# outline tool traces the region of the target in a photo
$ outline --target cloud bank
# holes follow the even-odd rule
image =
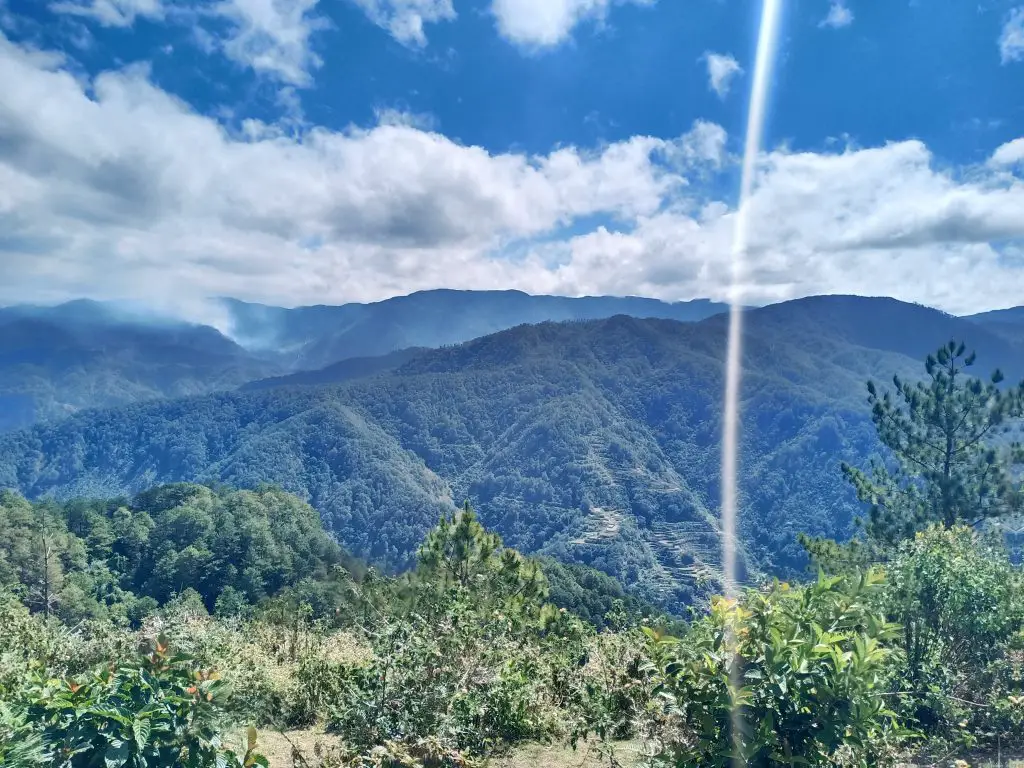
[[[0,302],[57,300],[74,296],[147,298],[167,303],[223,294],[287,305],[375,300],[426,288],[514,288],[536,293],[648,295],[671,300],[728,296],[728,258],[734,211],[706,180],[727,177],[735,168],[724,129],[701,120],[679,137],[637,136],[597,147],[561,147],[544,154],[500,153],[456,142],[409,119],[337,131],[315,126],[298,132],[251,120],[235,133],[154,86],[143,68],[109,71],[87,81],[69,71],[60,55],[28,49],[0,38]],[[821,153],[778,150],[764,154],[752,203],[749,302],[828,292],[883,293],[963,312],[1019,303],[1024,291],[1024,191],[1018,142],[999,147],[982,167],[945,169],[919,140]]]

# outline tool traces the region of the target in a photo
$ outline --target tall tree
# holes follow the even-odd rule
[[[547,598],[548,588],[546,580],[538,564],[525,558],[516,550],[504,547],[499,535],[485,530],[467,501],[464,508],[450,518],[444,517],[428,535],[418,553],[417,578],[445,587],[455,586],[472,591],[482,596],[506,601],[521,600],[538,603]]]
[[[844,463],[842,470],[862,501],[871,505],[865,524],[869,539],[885,548],[936,522],[951,526],[959,522],[971,524],[1012,513],[1020,494],[1013,481],[1012,466],[1021,461],[1021,449],[1007,438],[1021,415],[1021,388],[1002,389],[1003,374],[996,370],[987,382],[968,373],[976,360],[975,353],[966,353],[964,343],[950,342],[925,359],[926,379],[911,383],[894,376],[895,392],[880,392],[874,381],[867,384],[873,420],[881,442],[890,452],[889,461],[873,460],[867,472]]]

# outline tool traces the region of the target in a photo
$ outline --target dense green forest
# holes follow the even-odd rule
[[[1023,450],[1013,439],[1024,416],[1024,386],[1005,386],[1000,371],[983,378],[965,345],[951,342],[927,357],[922,378],[894,377],[891,389],[869,381],[870,419],[883,453],[880,459],[841,468],[861,507],[859,535],[848,541],[803,534],[798,538],[818,575],[795,582],[749,577],[743,593],[694,602],[687,623],[645,608],[605,575],[577,566],[524,556],[481,523],[469,503],[436,521],[416,547],[411,569],[390,577],[347,557],[326,535],[313,508],[277,489],[242,491],[182,484],[154,488],[131,499],[31,503],[9,491],[0,502],[0,764],[14,766],[269,766],[259,732],[323,733],[310,752],[291,741],[292,766],[372,768],[470,768],[530,742],[546,741],[594,750],[613,765],[688,766],[841,766],[936,765],[971,755],[1009,756],[1024,750],[1024,575],[1008,556],[1003,523],[1021,514]]]
[[[415,357],[392,372],[344,384],[222,394],[88,413],[0,438],[0,481],[31,498],[133,494],[156,483],[197,480],[250,488],[269,482],[301,496],[319,511],[327,527],[351,553],[392,571],[409,565],[416,546],[442,512],[468,497],[487,524],[518,549],[592,566],[614,577],[645,600],[679,607],[713,586],[718,578],[718,472],[724,321],[715,318],[696,324],[617,317],[604,321],[526,326]],[[844,539],[853,533],[858,499],[842,480],[839,463],[861,463],[879,448],[862,387],[866,377],[925,376],[920,359],[945,332],[967,335],[984,363],[1015,377],[1020,358],[1013,343],[962,319],[890,300],[824,296],[750,312],[745,350],[741,536],[743,560],[749,573],[802,573],[807,558],[796,542],[798,532]]]
[[[181,484],[155,488],[128,499],[30,503],[8,491],[0,493],[0,584],[16,584],[27,606],[47,616],[52,614],[71,624],[88,617],[136,623],[142,615],[188,590],[197,594],[207,609],[214,610],[219,603],[252,604],[304,581],[325,579],[336,566],[352,568],[353,562],[324,531],[315,511],[295,497],[270,487],[249,491],[214,490],[199,486]]]

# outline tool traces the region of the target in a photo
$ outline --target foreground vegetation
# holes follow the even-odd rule
[[[294,765],[449,768],[478,765],[527,743],[548,742],[596,750],[614,765],[620,743],[642,750],[642,762],[665,766],[889,765],[923,753],[931,764],[982,749],[1002,756],[1024,748],[1024,580],[997,528],[987,524],[1017,513],[1013,447],[989,439],[1019,416],[1017,393],[983,387],[963,373],[973,360],[954,344],[928,362],[929,382],[899,391],[905,403],[871,392],[880,434],[891,455],[869,473],[846,472],[869,505],[862,536],[850,544],[804,537],[815,575],[804,583],[767,580],[732,598],[717,597],[694,607],[685,623],[623,599],[608,578],[520,555],[483,527],[469,506],[441,520],[421,542],[411,571],[386,576],[344,555],[325,537],[309,507],[279,491],[167,486],[128,501],[32,505],[11,494],[0,499],[0,628],[0,764],[16,766],[262,766],[260,731],[316,729],[333,735],[330,748],[293,754]]]

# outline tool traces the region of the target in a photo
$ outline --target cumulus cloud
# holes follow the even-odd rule
[[[515,288],[537,293],[643,294],[669,299],[728,297],[734,208],[701,180],[719,170],[732,173],[724,129],[701,120],[675,138],[639,136],[594,148],[565,147],[535,155],[463,145],[416,121],[387,118],[375,126],[337,131],[248,121],[235,133],[158,89],[139,68],[108,72],[86,82],[65,69],[59,56],[25,49],[0,39],[0,302],[131,296],[167,306],[214,294],[287,304],[375,300],[424,288]],[[755,302],[823,292],[885,293],[961,312],[1017,303],[1024,294],[1024,181],[992,166],[961,173],[941,169],[923,143],[909,141],[828,153],[775,151],[762,156],[751,211],[746,299]]]
[[[161,0],[63,0],[49,4],[50,9],[55,12],[91,18],[103,26],[118,27],[127,27],[134,24],[136,17],[147,17],[153,19],[162,19],[165,11]]]
[[[455,20],[456,14],[452,0],[352,0],[365,12],[372,22],[385,29],[399,42],[405,45],[420,47],[425,46],[427,42],[423,24]]]
[[[819,24],[819,27],[841,28],[849,25],[854,21],[854,16],[851,10],[840,0],[833,0],[830,6],[829,12]]]
[[[1024,164],[1024,138],[1018,138],[1002,145],[996,149],[990,159],[989,164],[995,166],[1011,166],[1019,164]]]
[[[720,98],[725,98],[729,91],[733,80],[736,76],[742,74],[743,70],[734,57],[728,54],[720,54],[707,51],[701,59],[706,63],[709,81],[709,88],[715,92]]]
[[[1002,64],[1007,64],[1013,62],[1024,61],[1024,6],[1021,6],[1010,12],[998,40]]]
[[[751,200],[750,240],[745,284],[741,288],[746,301],[759,303],[818,293],[844,292],[877,295],[882,293],[962,312],[1020,303],[1024,282],[1024,259],[1013,247],[997,251],[992,242],[1024,238],[1024,220],[1018,215],[1024,202],[1024,184],[983,178],[968,184],[934,168],[932,155],[921,142],[909,141],[833,154],[774,152],[764,156],[760,165],[761,182]],[[727,296],[730,272],[729,254],[735,212],[726,206],[714,203],[693,214],[669,210],[641,219],[633,232],[616,232],[600,229],[565,242],[560,266],[544,286],[549,291],[615,292],[630,291],[663,297],[698,295]]]
[[[625,222],[656,213],[667,198],[686,183],[680,168],[717,161],[717,140],[709,124],[674,140],[640,136],[588,152],[568,146],[544,155],[492,154],[479,147],[465,146],[408,122],[389,119],[372,128],[336,132],[317,127],[298,135],[255,121],[245,122],[241,136],[229,135],[221,126],[153,86],[140,68],[102,74],[89,84],[5,41],[0,49],[5,86],[0,91],[0,166],[5,174],[0,209],[7,248],[17,247],[24,258],[3,259],[4,285],[20,283],[36,274],[41,282],[88,284],[89,265],[121,258],[138,280],[161,271],[193,275],[185,281],[223,293],[237,279],[236,290],[263,280],[305,294],[317,285],[332,292],[358,283],[373,293],[393,284],[390,278],[439,280],[459,253],[480,260],[457,273],[463,278],[497,268],[482,255],[507,242],[553,231],[581,217],[600,215]],[[38,260],[24,255],[42,242],[62,255]],[[52,271],[53,265],[71,259],[77,266]],[[362,273],[359,282],[341,276]],[[379,269],[384,281],[368,278]]]
[[[538,48],[553,47],[565,41],[578,24],[588,21],[604,22],[613,4],[631,3],[638,5],[652,5],[656,0],[492,0],[491,10],[496,20],[499,33],[509,41],[519,45]]]
[[[321,67],[322,61],[311,48],[311,38],[316,31],[326,28],[329,23],[324,17],[314,14],[318,0],[221,0],[206,11],[228,21],[229,27],[226,37],[221,40],[205,35],[209,47],[220,49],[230,59],[243,66],[287,84],[301,87],[311,85],[311,70]]]

